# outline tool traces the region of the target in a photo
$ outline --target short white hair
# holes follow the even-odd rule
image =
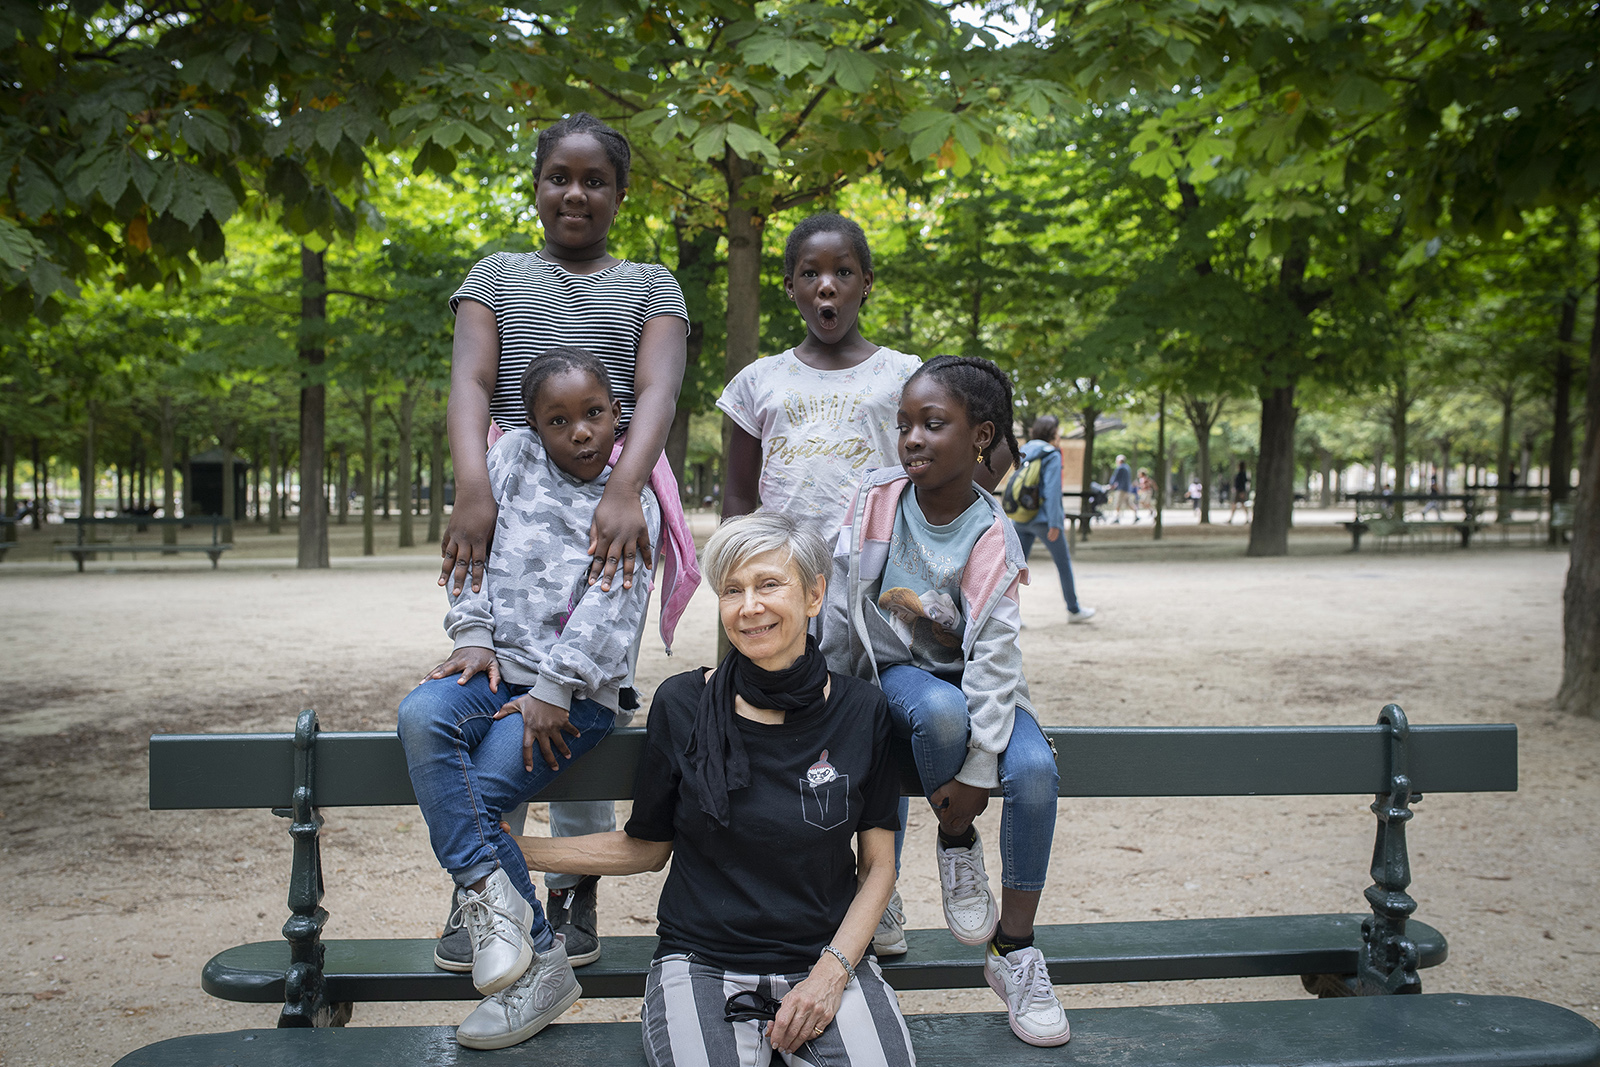
[[[831,550],[816,523],[778,512],[758,511],[731,519],[720,526],[707,543],[702,555],[702,565],[707,581],[714,591],[720,591],[728,575],[751,558],[773,551],[783,551],[808,590],[815,588],[818,580],[831,568]]]

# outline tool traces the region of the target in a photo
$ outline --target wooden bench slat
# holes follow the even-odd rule
[[[1313,727],[1050,727],[1045,730],[1057,749],[1063,797],[1374,794],[1387,788],[1387,728],[1378,726],[1317,726]],[[149,742],[151,809],[289,807],[293,785],[293,738],[291,734],[154,735]],[[1517,784],[1515,724],[1411,726],[1409,746],[1410,776],[1419,792],[1515,791]],[[320,733],[316,747],[315,804],[325,807],[415,804],[401,746],[393,732]],[[627,799],[631,794],[643,729],[618,729],[537,798],[541,801]],[[907,745],[901,755],[907,794],[919,795]]]
[[[1054,983],[1073,984],[1355,973],[1362,914],[1243,917],[1039,926],[1035,943],[1046,956]],[[327,940],[324,971],[331,1000],[353,1002],[480,1000],[467,975],[443,971],[433,965],[434,939],[401,940]],[[897,990],[985,987],[980,950],[961,945],[944,929],[907,930],[908,955],[881,962],[885,975]],[[202,974],[202,989],[219,999],[251,1003],[281,1003],[290,949],[286,941],[252,943],[223,951],[206,964]],[[649,961],[658,940],[652,936],[605,936],[602,959],[576,970],[586,997],[642,997]],[[1439,931],[1413,919],[1406,932],[1418,947],[1421,967],[1437,966],[1448,957],[1447,941]]]
[[[1236,1067],[1241,1064],[1297,1064],[1324,1067],[1597,1067],[1600,1063],[1600,1029],[1568,1009],[1524,998],[1451,994],[1071,1010],[1073,1039],[1065,1048],[1037,1049],[1015,1039],[1002,1013],[915,1015],[906,1018],[921,1067],[1062,1067]],[[249,1030],[169,1039],[128,1054],[115,1067],[213,1067],[221,1063],[252,1067],[392,1067],[403,1064],[456,1067],[568,1064],[643,1065],[641,1029],[637,1022],[556,1024],[522,1045],[492,1053],[460,1049],[450,1027]]]

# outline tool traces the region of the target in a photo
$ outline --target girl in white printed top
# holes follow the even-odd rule
[[[921,364],[920,358],[874,344],[862,336],[858,319],[874,280],[871,251],[861,226],[837,214],[819,213],[802,220],[788,236],[784,257],[784,288],[807,326],[807,337],[792,349],[756,361],[736,374],[717,402],[735,424],[730,445],[729,468],[722,509],[723,519],[765,508],[816,521],[828,542],[837,534],[849,494],[866,470],[896,463],[894,417],[902,385]]]

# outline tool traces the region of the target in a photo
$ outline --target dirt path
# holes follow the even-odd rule
[[[197,988],[203,962],[227,945],[279,936],[290,851],[282,822],[265,812],[147,812],[145,742],[153,731],[288,730],[299,707],[316,707],[327,729],[389,728],[399,696],[444,653],[440,597],[422,556],[310,574],[264,564],[213,571],[155,565],[82,575],[0,567],[0,741],[0,873],[8,893],[0,939],[0,1065],[101,1065],[163,1036],[271,1025],[275,1009],[213,1001]],[[1105,558],[1087,552],[1077,572],[1083,601],[1102,610],[1092,625],[1068,627],[1049,563],[1038,560],[1033,587],[1024,591],[1024,653],[1046,722],[1097,724],[1367,723],[1392,699],[1419,722],[1518,722],[1522,789],[1517,794],[1427,797],[1411,827],[1418,916],[1450,936],[1450,961],[1424,976],[1426,988],[1536,996],[1600,1019],[1600,916],[1592,888],[1600,854],[1600,722],[1559,716],[1547,709],[1559,667],[1559,612],[1565,557],[1538,551],[1247,559]],[[1042,919],[1052,922],[1360,909],[1373,823],[1359,798],[1064,801]],[[414,808],[328,811],[329,937],[430,936],[441,923],[447,891]],[[1294,979],[1063,988],[1067,1006],[1302,996]],[[915,811],[902,887],[913,926],[940,921],[929,818]],[[647,642],[640,673],[647,686],[712,656],[710,601],[698,597],[670,661]],[[602,932],[649,932],[659,877],[603,882]],[[460,1021],[467,1004],[358,1006],[354,1025]],[[906,1010],[995,1010],[985,991],[905,995]],[[632,1017],[632,1002],[590,1001],[574,1010],[583,1017]]]

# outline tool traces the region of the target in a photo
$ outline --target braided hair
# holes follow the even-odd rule
[[[930,376],[964,406],[969,420],[975,425],[990,421],[995,426],[995,436],[980,455],[985,467],[993,472],[992,460],[996,442],[1003,438],[1008,448],[1012,463],[1021,454],[1014,433],[1013,391],[1009,377],[992,362],[981,358],[940,354],[924,364],[912,375],[910,381],[922,376]]]
[[[542,386],[550,379],[569,371],[577,371],[591,376],[604,390],[609,400],[616,400],[612,381],[604,365],[599,358],[586,349],[578,347],[552,347],[531,361],[522,375],[520,389],[530,425],[534,423],[533,410]]]
[[[577,112],[541,130],[538,135],[535,156],[534,181],[537,182],[542,173],[544,162],[561,141],[571,135],[586,134],[595,138],[601,145],[615,172],[617,189],[624,190],[628,189],[631,166],[631,148],[624,135],[588,112]]]

